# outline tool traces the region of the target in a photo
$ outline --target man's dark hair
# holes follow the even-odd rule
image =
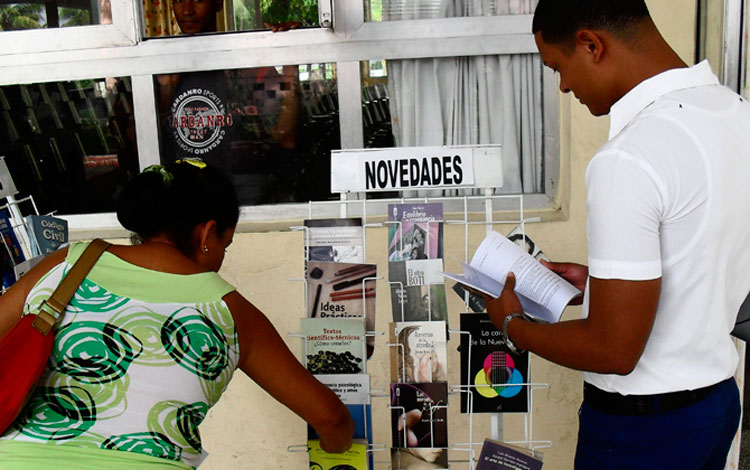
[[[611,33],[625,40],[629,39],[634,25],[649,17],[649,12],[644,0],[539,0],[533,19],[532,30],[534,34],[540,32],[545,43],[552,44],[563,44],[572,45],[575,39],[575,34],[582,29],[603,30]]]

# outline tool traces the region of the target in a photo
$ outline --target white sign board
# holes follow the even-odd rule
[[[332,151],[331,160],[331,192],[336,193],[382,191],[435,188],[491,188],[502,187],[503,180],[500,146],[482,146],[436,147],[408,147],[381,149],[347,150]]]
[[[0,198],[3,198],[17,194],[18,192],[9,171],[6,163],[4,157],[0,157]]]

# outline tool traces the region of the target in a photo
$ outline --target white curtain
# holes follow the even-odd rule
[[[541,192],[543,185],[541,62],[537,54],[388,60],[388,85],[394,137],[397,146],[502,144],[504,184],[498,193]],[[537,0],[384,0],[384,19],[388,20],[467,16],[521,14],[532,13]],[[442,193],[419,191],[418,196],[437,195]]]

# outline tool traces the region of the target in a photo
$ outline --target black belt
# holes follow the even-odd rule
[[[619,415],[646,415],[679,409],[697,402],[709,395],[719,384],[709,386],[697,389],[649,395],[622,395],[618,393],[604,391],[588,383],[584,382],[583,396],[585,405],[602,412]]]

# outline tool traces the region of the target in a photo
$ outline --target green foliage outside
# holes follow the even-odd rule
[[[244,30],[265,29],[264,24],[280,24],[286,22],[300,22],[303,27],[318,27],[318,13],[317,0],[241,0],[234,3],[235,22],[237,30]],[[260,12],[260,18],[257,17]]]
[[[0,31],[7,31],[37,29],[48,28],[45,6],[43,3],[21,3],[17,4],[0,5]],[[60,27],[64,27],[86,25],[92,24],[90,12],[87,10],[72,8],[64,8],[62,7],[58,9]]]

